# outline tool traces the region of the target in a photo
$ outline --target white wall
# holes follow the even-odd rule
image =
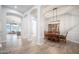
[[[0,25],[1,29],[0,34],[1,41],[5,41],[6,39],[6,20],[5,15],[6,15],[4,11],[0,5]]]
[[[69,39],[70,40],[74,42],[79,43],[79,22],[78,24],[79,20],[79,17],[77,16],[76,16],[71,15],[67,17],[71,17],[71,21],[68,23],[68,27],[69,25],[71,29],[72,26],[73,28],[69,33],[68,35]],[[71,25],[70,26],[70,24],[71,24]]]
[[[0,8],[0,41],[2,37],[1,36],[1,26],[2,28],[1,23],[1,5]]]

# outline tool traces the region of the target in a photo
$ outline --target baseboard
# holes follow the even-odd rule
[[[69,41],[79,44],[79,42],[73,40],[69,40]]]

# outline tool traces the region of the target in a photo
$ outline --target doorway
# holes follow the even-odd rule
[[[31,23],[32,35],[32,42],[35,42],[36,44],[37,38],[37,8],[36,8],[32,10],[30,14],[31,18],[31,22],[32,24]]]
[[[37,22],[35,18],[32,18],[32,35],[33,39],[36,39],[37,31]]]
[[[21,17],[20,17],[13,15],[6,15],[7,20],[6,21],[6,37],[7,45],[10,47],[19,47],[21,42],[21,26],[22,22],[21,21]]]

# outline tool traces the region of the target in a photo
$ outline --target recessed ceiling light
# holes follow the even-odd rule
[[[14,6],[14,8],[17,8],[17,6]]]

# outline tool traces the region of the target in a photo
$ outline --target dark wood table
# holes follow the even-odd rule
[[[49,32],[45,33],[45,38],[52,41],[59,42],[59,33],[47,33]]]

